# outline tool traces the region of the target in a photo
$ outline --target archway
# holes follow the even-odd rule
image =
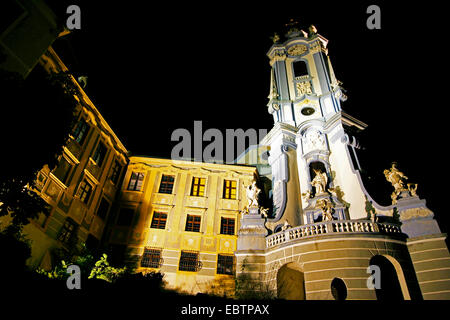
[[[376,294],[377,300],[382,300],[391,301],[409,299],[409,295],[402,269],[400,265],[394,258],[388,256],[378,255],[374,255],[370,261],[370,265],[377,265],[380,269],[380,288],[375,287]]]
[[[305,287],[305,283],[303,270],[299,264],[295,262],[287,264],[283,266],[278,270],[277,277],[277,295],[279,299],[292,300],[306,300]]]

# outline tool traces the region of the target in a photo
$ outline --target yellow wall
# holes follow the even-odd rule
[[[218,254],[232,255],[236,249],[237,234],[239,227],[241,212],[247,204],[247,199],[245,195],[245,186],[249,185],[257,173],[254,167],[231,165],[213,164],[142,157],[131,157],[127,172],[123,182],[119,205],[113,223],[117,221],[121,208],[133,208],[134,216],[129,227],[113,225],[109,238],[109,243],[127,245],[131,255],[142,256],[145,247],[158,248],[162,250],[163,263],[160,269],[141,268],[137,271],[160,271],[165,274],[165,280],[170,288],[178,288],[190,292],[208,291],[208,287],[214,286],[227,280],[234,283],[233,276],[217,274],[217,260]],[[195,272],[191,271],[179,271],[179,258],[182,250],[197,251],[203,268]],[[206,178],[205,195],[201,197],[191,195],[192,182],[194,177]],[[223,199],[223,193],[224,179],[237,181],[236,199]],[[145,174],[141,191],[127,191],[132,172]],[[172,194],[167,194],[158,192],[163,174],[175,176]],[[187,214],[201,216],[200,232],[185,231]],[[221,217],[233,218],[235,222],[234,235],[229,235],[220,234]],[[154,212],[162,212],[167,214],[167,221],[164,229],[150,228]]]

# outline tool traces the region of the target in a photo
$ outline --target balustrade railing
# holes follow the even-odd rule
[[[348,233],[368,233],[391,234],[400,234],[402,233],[399,225],[387,223],[378,223],[367,220],[336,220],[334,221],[330,221],[304,225],[278,232],[272,235],[266,237],[266,245],[268,248],[297,239],[313,236],[317,236],[325,234]]]

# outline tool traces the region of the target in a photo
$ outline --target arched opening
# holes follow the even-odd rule
[[[280,268],[277,274],[277,295],[279,299],[292,300],[306,300],[305,287],[305,283],[303,270],[299,264],[295,262],[293,262],[285,265]]]
[[[380,272],[377,276],[376,272],[372,275],[375,277],[379,276],[379,286],[375,286],[377,300],[384,300],[388,301],[397,300],[395,301],[402,300],[409,297],[408,291],[406,287],[406,283],[399,263],[393,258],[389,259],[385,256],[379,255],[374,255],[370,261],[370,265],[375,265],[380,268]]]
[[[347,288],[344,281],[342,279],[338,278],[334,278],[331,283],[331,292],[335,300],[339,300],[341,301],[346,299],[347,297]]]

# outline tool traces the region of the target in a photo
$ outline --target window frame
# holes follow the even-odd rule
[[[185,230],[183,231],[192,232],[201,232],[201,224],[202,216],[200,215],[191,214],[187,214],[186,217]],[[197,217],[199,221],[196,221]]]
[[[225,217],[221,217],[220,230],[220,234],[225,235],[235,235],[236,221],[236,219],[235,218]],[[230,219],[231,220],[233,221],[232,226],[232,233],[226,232],[230,230],[231,226],[229,223]],[[223,224],[225,219],[227,223]]]
[[[200,260],[199,259],[199,252],[197,251],[181,250],[180,255],[178,266],[178,270],[181,271],[193,272],[197,272],[202,268],[202,264]],[[195,259],[194,257],[195,254]]]
[[[166,212],[154,211],[152,217],[151,223],[150,224],[150,228],[155,229],[165,230],[167,223],[167,219],[168,215]],[[161,221],[163,221],[163,227],[159,227],[162,225]],[[163,218],[160,216],[162,215],[166,216]],[[156,222],[158,223],[153,223]]]
[[[78,183],[77,191],[75,195],[81,202],[87,205],[89,205],[90,201],[91,201],[91,197],[95,191],[95,184],[88,179],[87,176],[84,176],[80,181],[79,185]],[[80,191],[82,188],[82,186],[83,182],[87,182],[84,184],[90,187],[90,189],[87,193],[89,194],[87,196],[83,198],[82,197],[80,193]],[[84,192],[86,190],[83,188],[83,191],[81,191],[82,192]],[[87,201],[86,198],[86,197],[87,197]]]
[[[135,191],[137,192],[142,191],[144,183],[145,175],[145,173],[143,172],[136,171],[132,171],[129,178],[126,191]],[[132,180],[133,180],[133,174],[136,174],[137,176],[137,177],[133,186],[133,188],[130,188]],[[139,180],[140,181],[142,181],[138,190],[137,188],[139,184]],[[139,177],[141,177],[142,175],[142,179],[140,180]]]
[[[119,182],[120,178],[123,168],[123,166],[118,159],[114,159],[111,168],[111,172],[109,178],[109,179],[113,184],[117,186],[118,182]]]
[[[57,238],[57,240],[64,244],[67,244],[71,238],[75,233],[77,231],[78,225],[77,223],[70,218],[66,218],[61,228],[58,233]]]
[[[220,252],[217,256],[216,274],[227,275],[234,275],[235,273],[235,256],[230,254],[220,254]],[[230,257],[231,259],[231,269],[230,267]],[[227,272],[227,269],[230,269],[232,270]]]
[[[79,146],[83,146],[85,142],[90,130],[90,126],[86,120],[82,116],[78,121],[77,123],[70,134],[73,139]],[[80,130],[79,132],[79,127],[82,122],[84,129],[84,131]],[[83,134],[79,139],[80,133],[84,133]]]
[[[95,215],[99,217],[102,221],[106,221],[108,217],[111,207],[112,204],[110,202],[105,196],[102,196],[100,199],[98,206],[95,212]],[[103,202],[107,203],[108,206],[105,213],[105,216],[103,217],[98,214],[101,206]]]
[[[158,193],[165,194],[173,194],[173,191],[175,183],[175,175],[166,174],[162,174],[160,181],[159,187],[158,189]],[[165,177],[169,177],[173,178],[173,181],[163,181]],[[170,192],[166,192],[168,188],[167,184],[169,184],[170,188]],[[165,190],[162,190],[163,189]]]
[[[52,175],[58,179],[63,185],[68,186],[68,181],[74,167],[75,167],[75,163],[68,158],[68,157],[63,154],[60,157],[60,158],[56,167],[51,171]],[[65,172],[64,177],[62,180],[56,173],[62,160],[66,161],[69,165],[70,166],[68,170]]]
[[[238,184],[236,180],[232,180],[224,179],[223,182],[223,199],[236,200],[237,198],[237,186]],[[233,195],[233,189],[234,191],[234,197],[232,197]],[[227,186],[227,183],[229,183],[229,186]],[[233,184],[234,182],[234,186],[233,188]]]
[[[94,151],[90,157],[95,164],[100,168],[105,164],[108,156],[108,152],[109,150],[106,144],[101,140],[99,140],[96,146],[96,148],[94,148]],[[104,153],[103,155],[99,152],[99,148],[102,147],[104,148]],[[101,154],[100,155],[101,158],[97,159],[97,154]]]
[[[207,178],[205,177],[195,177],[195,175],[192,179],[190,196],[201,197],[205,197],[206,195],[206,190]],[[202,192],[200,192],[201,188],[202,187],[203,187]],[[198,183],[196,183],[196,179],[198,179]],[[204,180],[204,182],[202,185],[202,180]]]
[[[141,268],[152,268],[156,269],[161,268],[162,265],[164,260],[163,261],[162,254],[162,248],[146,247],[144,247],[144,250],[141,256],[140,265]],[[156,256],[155,252],[159,254]],[[146,259],[145,263],[144,261],[144,259]],[[143,265],[144,263],[147,265]]]

